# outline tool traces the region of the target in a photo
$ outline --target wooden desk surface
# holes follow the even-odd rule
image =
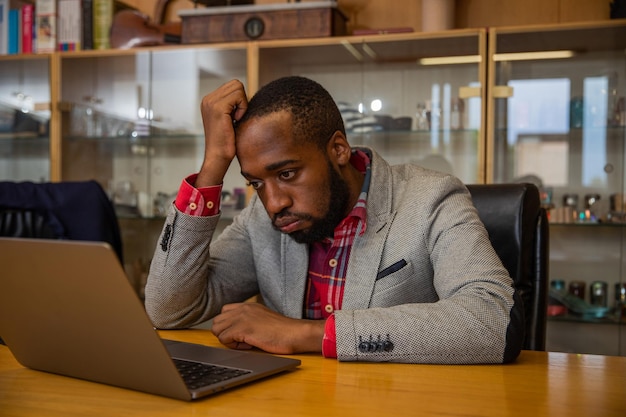
[[[0,345],[0,416],[169,416],[272,416],[342,416],[476,416],[593,416],[626,416],[626,357],[617,357],[524,351],[513,365],[414,365],[359,363],[341,363],[315,355],[299,355],[303,365],[297,370],[246,385],[191,403],[25,369],[16,362],[7,347]],[[211,333],[205,330],[161,331],[161,337],[210,345],[219,345]]]

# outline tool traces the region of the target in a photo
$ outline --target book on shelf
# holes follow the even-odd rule
[[[35,51],[41,53],[53,52],[56,50],[57,38],[57,5],[56,0],[36,0],[35,7],[36,34]]]
[[[93,0],[82,0],[82,31],[81,48],[85,50],[93,49]]]
[[[81,50],[82,34],[82,0],[58,0],[58,23],[57,40],[58,38],[57,50],[62,51],[70,51]]]
[[[20,9],[13,8],[9,10],[8,29],[8,54],[16,54],[20,53],[20,45],[21,41],[20,36],[21,31],[20,28]]]
[[[34,4],[23,0],[0,0],[0,55],[5,54],[12,54],[29,53],[33,52],[32,44],[33,40],[34,10]]]
[[[111,29],[116,12],[130,7],[115,0],[0,0],[0,55],[22,53],[48,53],[56,51],[68,51],[94,49],[111,49]]]
[[[93,49],[108,49],[111,47],[110,38],[110,32],[113,20],[114,8],[114,0],[92,0],[93,14],[93,20],[92,24],[93,28]]]
[[[8,29],[9,11],[10,6],[9,4],[9,0],[0,0],[0,55],[8,54],[8,43],[9,27]]]
[[[21,36],[21,53],[30,53],[34,52],[34,30],[35,8],[34,4],[26,3],[21,8],[21,19],[22,23],[21,28],[22,31]]]

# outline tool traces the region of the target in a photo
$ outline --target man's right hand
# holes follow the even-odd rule
[[[221,184],[230,164],[236,155],[234,121],[240,120],[247,108],[248,102],[244,86],[239,80],[231,80],[202,98],[201,109],[205,139],[205,150],[203,163],[194,185],[197,188]]]

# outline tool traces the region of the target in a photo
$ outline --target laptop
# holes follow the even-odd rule
[[[295,368],[300,365],[300,360],[251,351],[241,351],[161,339],[148,317],[143,305],[130,284],[115,253],[108,244],[97,242],[11,238],[0,238],[0,335],[19,363],[28,368],[184,400],[193,400],[249,382]],[[201,383],[185,382],[183,374],[193,373],[198,367],[209,381]],[[198,376],[185,376],[189,380],[198,381]],[[177,365],[187,368],[182,373]]]

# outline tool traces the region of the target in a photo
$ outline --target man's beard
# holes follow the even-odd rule
[[[311,221],[312,225],[308,229],[295,231],[288,234],[297,242],[308,244],[320,241],[327,237],[332,237],[336,226],[343,220],[347,213],[349,202],[349,188],[346,182],[329,162],[328,165],[329,190],[329,199],[328,208],[324,217],[318,218],[314,218],[307,214],[289,213],[292,215],[304,220]],[[287,213],[281,213],[282,216]]]

